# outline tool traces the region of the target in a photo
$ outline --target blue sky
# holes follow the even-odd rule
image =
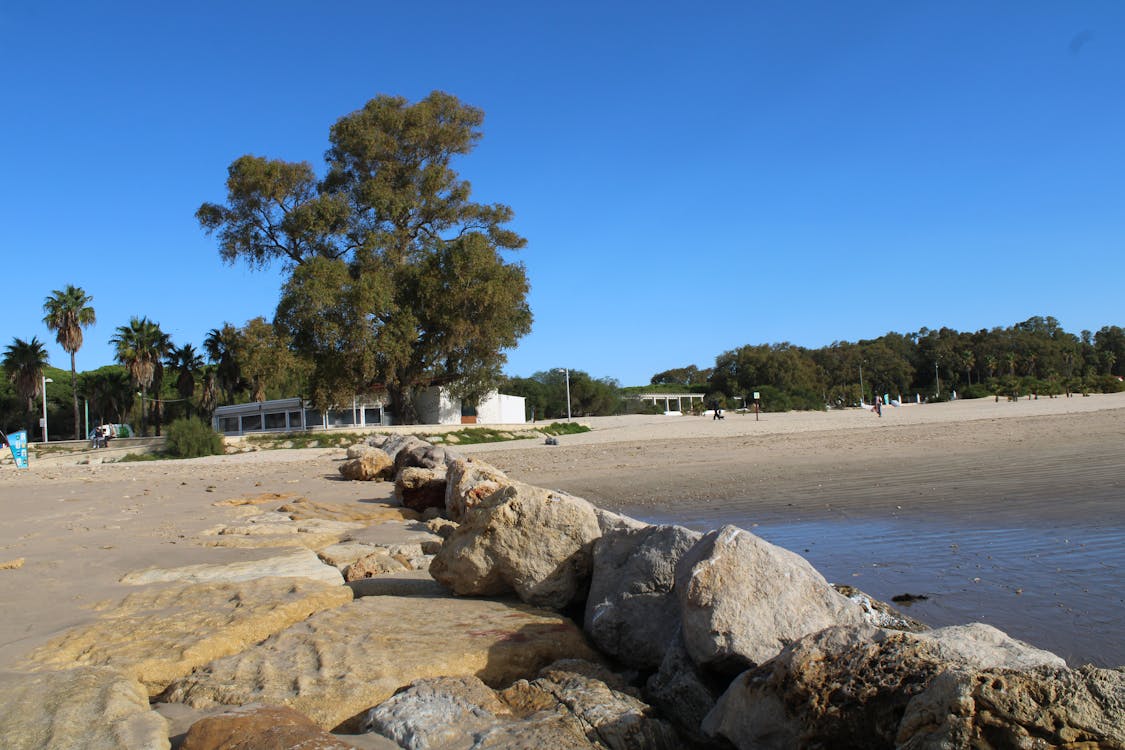
[[[928,326],[975,330],[1052,314],[1070,331],[1125,324],[1125,2],[726,3],[328,2],[65,3],[0,1],[0,253],[5,267],[0,345],[35,336],[49,343],[52,365],[67,368],[68,358],[41,322],[44,297],[71,282],[93,295],[98,320],[78,354],[79,370],[111,363],[110,336],[134,314],[155,319],[176,343],[201,345],[208,329],[274,313],[281,275],[224,265],[193,217],[201,201],[223,201],[226,167],[244,153],[311,162],[320,170],[330,124],[381,92],[416,99],[440,88],[485,111],[484,138],[476,151],[456,165],[479,201],[508,203],[529,246],[514,256],[528,267],[535,328],[508,357],[511,375],[564,366],[638,385],[665,368],[712,364],[716,354],[743,344],[786,341],[812,347]]]

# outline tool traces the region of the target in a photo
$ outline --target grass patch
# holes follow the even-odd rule
[[[301,448],[348,447],[363,441],[373,433],[364,433],[324,431],[292,433],[248,435],[244,438],[246,442],[262,449]]]
[[[168,459],[173,457],[163,453],[129,453],[115,460],[114,463],[151,461]]]
[[[436,444],[463,445],[500,442],[535,438],[535,434],[527,432],[515,432],[491,428],[475,427],[421,437],[429,442]]]
[[[563,423],[555,422],[539,430],[539,431],[545,434],[554,436],[561,435],[585,433],[591,431],[588,426],[572,422]]]

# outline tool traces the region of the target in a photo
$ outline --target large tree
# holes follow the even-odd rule
[[[23,398],[26,404],[24,424],[29,424],[34,408],[34,400],[40,395],[43,384],[43,372],[48,364],[48,357],[45,345],[34,336],[29,342],[14,337],[13,343],[6,347],[2,363],[5,374],[19,396]]]
[[[210,373],[223,397],[227,403],[233,403],[235,393],[239,388],[242,376],[236,354],[240,344],[240,335],[238,329],[230,323],[224,323],[222,327],[209,330],[204,342],[204,348],[210,361],[216,366]]]
[[[169,336],[161,330],[159,324],[150,320],[146,317],[132,317],[128,326],[119,326],[110,341],[116,348],[115,357],[118,362],[126,367],[135,385],[141,388],[141,435],[146,434],[146,422],[145,403],[148,399],[148,391],[163,369],[163,361],[169,352],[171,347]]]
[[[195,391],[197,375],[203,370],[204,363],[202,357],[191,344],[186,344],[181,347],[171,349],[166,363],[176,374],[176,389],[181,399],[185,402],[186,416],[190,418],[192,413],[191,400]]]
[[[472,401],[496,383],[507,350],[530,330],[531,315],[526,302],[528,287],[523,265],[506,261],[500,252],[524,247],[526,240],[505,226],[513,217],[509,206],[472,202],[470,185],[450,167],[454,157],[470,153],[481,136],[482,112],[445,93],[435,92],[413,105],[401,97],[378,96],[331,127],[326,177],[318,183],[311,165],[243,156],[230,165],[225,206],[205,202],[196,213],[202,228],[217,235],[222,258],[261,268],[277,261],[291,271],[279,304],[277,324],[287,331],[298,353],[314,364],[309,391],[314,402],[323,407],[380,384],[386,386],[401,422],[415,421],[415,390],[434,381],[446,382],[455,395]]]
[[[76,353],[83,344],[83,328],[96,323],[96,314],[90,304],[93,300],[83,289],[68,284],[64,290],[53,290],[52,295],[46,298],[44,305],[45,316],[43,320],[49,330],[56,332],[57,342],[70,356],[73,409],[74,439],[80,439],[80,423],[78,405],[78,396],[76,362]]]

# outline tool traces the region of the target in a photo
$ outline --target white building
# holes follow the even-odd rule
[[[213,428],[218,432],[231,435],[267,431],[281,432],[341,428],[375,428],[395,424],[392,407],[388,404],[387,395],[385,391],[370,395],[353,397],[353,404],[340,406],[321,412],[298,398],[292,398],[217,407],[213,416]],[[524,398],[492,392],[486,395],[475,409],[464,405],[442,386],[430,386],[419,393],[415,401],[419,424],[522,424],[526,422]]]

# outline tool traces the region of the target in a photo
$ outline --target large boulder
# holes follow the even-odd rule
[[[574,623],[554,613],[517,604],[484,600],[432,597],[369,596],[315,615],[239,653],[213,661],[172,684],[162,698],[204,710],[213,706],[258,703],[289,706],[309,716],[322,728],[331,729],[354,719],[391,696],[400,687],[423,677],[475,675],[495,687],[532,674],[559,658],[574,655],[589,659],[597,658]]]
[[[1075,670],[1058,667],[1039,667],[1024,672],[996,669],[975,672],[971,670],[951,670],[937,675],[924,690],[909,702],[895,737],[897,747],[903,750],[955,750],[986,747],[1034,748],[1125,748],[1125,669],[1101,669],[1088,665]]]
[[[260,748],[299,748],[303,750],[355,750],[355,746],[345,742],[322,729],[304,715],[288,707],[251,705],[219,713],[199,720],[190,727],[179,746],[180,750],[252,750]]]
[[[701,669],[691,659],[683,642],[682,634],[677,632],[668,645],[658,671],[650,676],[645,687],[645,698],[671,720],[682,736],[701,746],[715,745],[702,732],[701,725],[729,684],[729,679],[725,679]]]
[[[461,522],[468,510],[477,506],[487,497],[501,488],[510,484],[511,480],[500,470],[482,461],[462,458],[453,461],[447,468],[446,514],[455,522]]]
[[[833,625],[864,625],[865,619],[861,607],[837,592],[804,558],[730,524],[705,536],[681,558],[676,570],[675,590],[680,602],[684,640],[689,653],[696,663],[731,675],[772,658],[788,643]]]
[[[591,570],[592,544],[601,534],[593,506],[580,498],[519,483],[514,483],[495,492],[465,517],[462,523],[438,551],[430,568],[431,575],[458,595],[496,595],[514,591],[523,601],[539,606],[562,608],[586,595]]]
[[[404,451],[408,451],[418,448],[429,446],[431,444],[412,435],[395,434],[387,437],[387,438],[380,447],[390,458],[392,462],[396,461],[400,453]]]
[[[652,716],[652,710],[639,699],[613,687],[597,676],[606,674],[599,666],[578,660],[565,660],[543,669],[537,678],[520,680],[496,694],[476,678],[442,678],[417,681],[367,713],[363,726],[392,739],[407,750],[495,748],[608,748],[612,750],[657,750],[679,748],[682,743],[667,723]]]
[[[951,670],[1030,669],[1036,666],[1062,667],[1060,658],[1009,638],[995,628],[981,625],[942,629],[919,634],[878,629],[870,626],[829,628],[796,641],[771,660],[736,677],[702,725],[705,733],[726,738],[739,748],[788,748],[814,745],[837,748],[893,748],[908,704],[942,673]]]
[[[46,748],[80,748],[84,750],[167,750],[170,746],[166,719],[150,709],[148,695],[141,684],[113,669],[101,667],[80,667],[73,669],[33,674],[0,673],[0,745],[7,750],[42,750]]]
[[[444,469],[405,467],[398,473],[395,480],[394,495],[405,507],[421,512],[429,508],[445,509],[446,477]]]
[[[370,448],[359,456],[348,460],[340,465],[339,472],[346,479],[357,481],[374,481],[388,478],[394,475],[394,464],[390,457],[384,452],[375,448]]]
[[[215,583],[148,589],[130,594],[91,623],[71,629],[31,653],[30,660],[37,668],[61,668],[77,666],[110,666],[142,683],[150,695],[157,695],[174,680],[215,659],[238,652],[322,610],[347,604],[353,597],[350,588],[305,579],[265,578],[241,583]]]
[[[614,529],[605,533],[595,543],[593,549],[593,570],[583,627],[599,649],[630,666],[651,671],[660,667],[667,646],[679,629],[679,603],[673,593],[676,566],[683,554],[700,540],[701,534],[679,526],[664,525]]]
[[[444,473],[448,464],[460,456],[442,446],[436,446],[420,440],[419,443],[405,447],[397,453],[394,459],[396,476],[407,468],[419,468],[434,469]]]

